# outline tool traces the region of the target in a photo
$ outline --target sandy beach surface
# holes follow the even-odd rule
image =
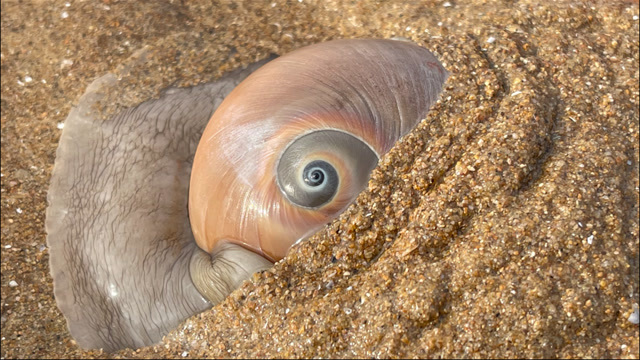
[[[1,98],[1,358],[312,357],[396,358],[401,357],[486,357],[639,358],[639,327],[630,320],[639,304],[639,14],[637,1],[378,1],[71,1],[1,1]],[[344,214],[309,240],[293,248],[272,270],[256,275],[219,305],[184,322],[155,346],[109,354],[98,350],[84,351],[76,345],[55,302],[44,226],[47,190],[64,119],[92,80],[130,62],[137,50],[146,49],[151,55],[145,64],[133,68],[104,107],[109,114],[157,96],[167,86],[190,86],[215,79],[233,69],[310,44],[337,38],[384,38],[405,37],[431,50],[451,73],[441,98],[425,120],[380,161],[367,188]]]

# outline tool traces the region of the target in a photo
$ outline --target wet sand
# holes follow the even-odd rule
[[[2,195],[1,231],[2,357],[484,357],[593,357],[638,358],[639,326],[627,320],[639,303],[639,89],[638,2],[561,2],[546,6],[534,1],[520,1],[509,7],[502,1],[348,2],[256,2],[211,4],[205,1],[173,2],[19,2],[3,0],[1,53]],[[156,346],[110,354],[77,348],[54,301],[44,226],[47,189],[64,118],[92,80],[131,61],[132,54],[145,47],[154,55],[142,67],[134,67],[105,107],[110,113],[151,98],[170,85],[187,86],[212,80],[232,69],[312,43],[338,38],[406,37],[433,51],[451,73],[441,99],[424,122],[382,159],[367,189],[339,219],[296,248],[270,271],[255,276],[220,305],[188,320]]]

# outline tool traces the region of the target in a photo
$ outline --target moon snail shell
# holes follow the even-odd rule
[[[237,274],[224,281],[229,289],[235,288],[248,274],[271,266],[271,261],[281,260],[294,243],[313,233],[344,210],[366,186],[370,174],[381,156],[425,117],[430,106],[436,101],[448,74],[435,57],[427,50],[412,43],[392,40],[337,40],[301,48],[268,63],[251,75],[232,91],[215,112],[204,131],[195,155],[189,190],[189,212],[192,230],[197,243],[204,252],[193,257],[190,274],[198,290],[212,301],[220,301],[220,274]]]

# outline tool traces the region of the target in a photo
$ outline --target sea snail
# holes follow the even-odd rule
[[[215,82],[186,89],[168,89],[159,99],[150,100],[102,122],[92,105],[117,84],[117,76],[111,73],[93,82],[65,122],[48,196],[46,228],[56,300],[66,318],[72,335],[82,347],[111,350],[152,344],[186,318],[220,301],[254,272],[265,269],[284,256],[294,243],[312,234],[346,208],[364,188],[379,158],[426,116],[428,109],[437,99],[448,74],[431,52],[410,42],[391,40],[337,40],[301,48],[274,60],[254,71],[261,63],[228,75]]]

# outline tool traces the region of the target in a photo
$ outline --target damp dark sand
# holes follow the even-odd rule
[[[562,2],[544,6],[538,1],[474,1],[374,2],[253,1],[211,4],[207,1],[141,2],[91,1],[3,1],[1,54],[2,192],[2,346],[1,357],[513,357],[639,357],[639,327],[627,320],[639,303],[638,176],[639,105],[638,4],[633,1]],[[368,188],[348,211],[313,238],[297,247],[270,271],[257,275],[217,307],[190,319],[154,347],[111,354],[78,349],[54,300],[44,230],[46,195],[62,122],[92,80],[129,62],[134,52],[145,47],[154,56],[122,80],[122,93],[114,94],[106,109],[111,112],[147,100],[169,85],[187,86],[211,80],[232,69],[312,43],[341,37],[406,37],[433,51],[451,73],[440,101],[426,120],[383,158]]]

